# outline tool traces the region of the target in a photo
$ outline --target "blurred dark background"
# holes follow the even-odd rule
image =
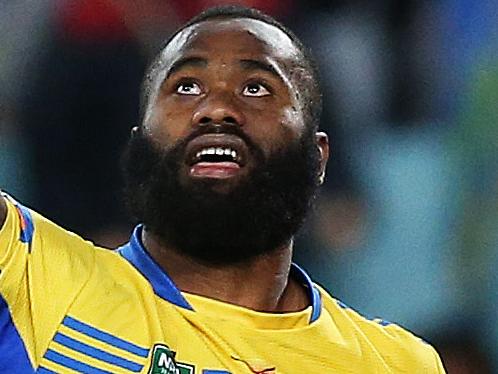
[[[297,241],[296,260],[336,297],[367,316],[385,318],[404,326],[437,346],[449,374],[498,373],[498,278],[494,267],[498,265],[498,0],[443,0],[439,1],[349,0],[338,1],[258,0],[237,2],[266,11],[289,26],[311,47],[320,67],[326,105],[321,127],[331,136],[332,156],[325,185],[315,212]],[[102,245],[112,247],[126,241],[132,227],[122,207],[118,159],[131,127],[137,123],[139,84],[148,60],[162,43],[179,25],[206,7],[237,1],[125,0],[1,0],[0,5],[0,186],[53,221]]]

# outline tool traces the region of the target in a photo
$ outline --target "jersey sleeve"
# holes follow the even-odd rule
[[[4,224],[0,231],[0,330],[2,335],[0,339],[0,373],[8,371],[14,361],[17,372],[29,372],[36,368],[54,332],[68,308],[89,277],[94,261],[93,245],[63,229],[5,195],[7,205],[7,216]]]

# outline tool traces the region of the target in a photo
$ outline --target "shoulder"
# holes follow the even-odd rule
[[[396,324],[380,319],[371,319],[367,318],[345,304],[329,295],[326,291],[320,288],[323,298],[324,307],[333,319],[341,333],[349,334],[363,347],[372,350],[375,355],[381,358],[385,365],[394,372],[418,372],[439,374],[437,373],[445,373],[438,355],[432,346],[406,329]]]
[[[20,264],[26,260],[39,269],[50,268],[57,269],[56,274],[52,273],[51,277],[56,277],[65,273],[73,279],[92,273],[98,267],[105,269],[120,264],[125,267],[127,263],[116,251],[98,246],[75,233],[59,225],[33,210],[16,201],[9,196],[5,195],[6,217],[4,224],[0,231],[0,253],[4,251],[6,257],[14,256],[20,258],[16,262]]]
[[[2,199],[5,205],[6,213],[5,221],[0,231],[0,248],[6,257],[12,256],[17,258],[19,263],[27,261],[37,265],[62,266],[67,259],[68,263],[78,262],[78,269],[91,268],[94,262],[95,252],[95,245],[37,213],[33,210],[16,201],[8,195],[3,195]]]

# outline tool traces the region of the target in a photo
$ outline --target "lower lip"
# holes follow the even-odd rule
[[[194,177],[207,178],[220,179],[224,179],[232,177],[236,175],[240,171],[240,167],[237,163],[231,162],[201,162],[194,165],[190,168],[190,175]]]

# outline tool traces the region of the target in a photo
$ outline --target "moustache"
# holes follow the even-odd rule
[[[237,125],[226,123],[208,123],[197,127],[191,131],[188,135],[165,147],[160,145],[154,141],[156,150],[162,149],[161,153],[165,156],[169,154],[177,154],[178,158],[185,150],[189,142],[190,142],[200,136],[210,134],[223,134],[237,136],[245,143],[251,153],[260,160],[264,159],[264,153],[261,147],[256,144],[249,135],[248,135]],[[140,136],[141,134],[136,134]]]
[[[224,134],[237,136],[243,140],[249,148],[258,148],[254,141],[237,125],[225,123],[210,123],[202,125],[197,127],[187,136],[180,141],[184,144],[188,143],[194,139],[200,136],[210,134]]]

